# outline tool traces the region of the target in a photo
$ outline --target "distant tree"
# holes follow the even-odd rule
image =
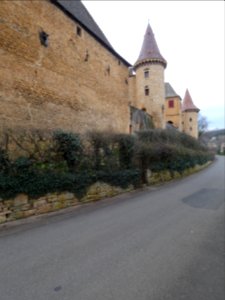
[[[209,123],[207,119],[207,117],[203,116],[200,114],[198,120],[198,127],[199,137],[203,136],[201,135],[203,134],[207,131]]]

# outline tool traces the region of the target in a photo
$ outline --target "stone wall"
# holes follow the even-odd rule
[[[61,128],[68,131],[77,131],[82,132],[92,129],[110,130],[120,132],[129,132],[128,70],[127,66],[98,42],[78,24],[71,19],[53,4],[46,0],[40,1],[2,1],[0,3],[0,127],[19,127],[47,129]],[[41,45],[39,35],[42,30],[48,34],[48,47]],[[81,28],[81,36],[77,34],[77,25]]]
[[[174,97],[170,98],[167,98],[165,102],[165,122],[172,121],[174,126],[177,127],[181,132],[182,130],[181,112],[181,101],[179,97]],[[174,104],[174,107],[169,107],[169,101],[172,100],[173,100]]]
[[[97,182],[90,186],[87,191],[83,198],[78,200],[76,196],[72,193],[68,192],[58,193],[54,193],[48,194],[37,199],[33,199],[24,194],[18,194],[15,198],[6,200],[0,199],[0,224],[11,221],[32,216],[55,211],[68,207],[75,206],[80,204],[99,200],[106,197],[110,197],[126,192],[133,190],[133,186],[131,184],[128,188],[124,189],[119,187],[115,187],[105,183]]]
[[[103,182],[97,182],[88,188],[86,193],[83,198],[79,199],[72,193],[68,192],[58,193],[50,193],[37,199],[33,199],[24,194],[20,194],[15,197],[16,198],[4,200],[0,198],[0,224],[19,219],[50,212],[57,211],[57,210],[90,202],[99,200],[107,197],[111,197],[127,192],[134,190],[134,186],[132,184],[125,189],[118,187],[112,186]],[[209,162],[204,165],[196,165],[195,167],[187,169],[181,174],[177,172],[172,173],[167,170],[159,172],[151,172],[149,169],[147,172],[147,185],[161,184],[168,181],[184,177],[196,172],[208,166],[211,162]]]

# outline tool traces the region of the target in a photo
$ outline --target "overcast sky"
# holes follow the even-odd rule
[[[165,81],[170,83],[175,90],[183,99],[187,87],[196,106],[200,107],[202,116],[206,116],[209,122],[209,129],[220,129],[225,128],[224,117],[224,46],[224,21],[225,7],[223,1],[108,1],[88,1],[84,0],[82,1],[90,13],[102,30],[116,51],[130,63],[134,64],[138,57],[142,44],[148,21],[151,26],[161,53],[168,63],[165,73]]]

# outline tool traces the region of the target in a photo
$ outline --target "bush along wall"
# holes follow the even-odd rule
[[[40,197],[51,194],[56,196],[42,202],[48,207],[47,212],[60,208],[70,206],[73,198],[76,203],[86,201],[89,188],[95,186],[102,196],[114,195],[118,193],[138,187],[146,183],[154,183],[154,180],[149,180],[149,169],[152,174],[166,172],[172,177],[184,174],[187,169],[193,168],[197,165],[203,165],[214,158],[208,150],[195,139],[182,133],[170,130],[161,130],[156,129],[139,132],[134,135],[118,134],[93,132],[82,136],[74,133],[69,133],[60,131],[52,132],[29,131],[19,132],[5,131],[0,140],[0,203],[22,195],[26,195],[25,207],[29,208],[29,214],[47,211],[43,209],[35,210],[34,203],[39,203]],[[0,220],[5,220],[8,213],[3,213],[9,209],[0,204]],[[65,192],[69,194],[69,199],[57,196]],[[99,183],[105,183],[107,192],[103,191]],[[25,217],[22,213],[15,216]],[[63,198],[64,203],[57,203]],[[55,203],[52,199],[59,199]],[[11,219],[15,218],[11,214]]]

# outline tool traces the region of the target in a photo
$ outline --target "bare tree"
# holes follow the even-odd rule
[[[198,127],[199,137],[201,137],[203,133],[205,133],[208,129],[209,122],[208,121],[206,116],[202,116],[200,113],[198,120]]]

